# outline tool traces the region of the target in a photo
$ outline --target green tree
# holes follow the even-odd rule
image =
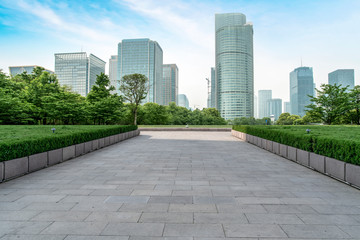
[[[120,91],[122,92],[124,99],[128,101],[130,103],[132,114],[133,112],[134,125],[137,125],[137,116],[138,106],[140,105],[141,101],[145,99],[148,91],[146,85],[147,84],[148,80],[146,76],[141,74],[131,74],[129,75],[125,75],[121,80]]]
[[[224,118],[222,118],[219,112],[216,108],[205,108],[201,111],[202,115],[202,125],[226,125],[227,123]]]
[[[310,110],[306,110],[309,114],[311,116],[315,118],[319,118],[326,124],[337,124],[341,123],[341,120],[346,113],[350,110],[349,101],[349,97],[347,93],[347,87],[342,87],[339,85],[322,84],[320,90],[316,89],[317,93],[317,97],[309,96],[312,103],[306,107]]]
[[[169,124],[174,125],[185,125],[189,123],[189,116],[191,112],[191,111],[184,107],[178,106],[173,102],[171,102],[167,107],[167,111],[169,114]]]
[[[142,112],[141,123],[145,125],[168,125],[170,116],[166,109],[166,107],[155,103],[148,102],[142,106]]]
[[[349,94],[349,100],[350,104],[349,108],[352,110],[349,113],[349,119],[354,122],[358,125],[360,125],[360,86],[358,85],[351,89],[351,90]]]
[[[122,115],[122,110],[123,105],[122,98],[116,94],[111,94],[111,91],[115,90],[115,87],[111,86],[109,77],[103,73],[97,76],[97,79],[91,90],[87,96],[89,114],[92,119],[94,124],[98,123],[99,124],[108,124],[118,122]]]

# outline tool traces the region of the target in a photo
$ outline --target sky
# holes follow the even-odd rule
[[[273,93],[273,98],[280,98],[289,102],[289,73],[301,65],[313,68],[316,87],[328,82],[328,73],[338,69],[355,69],[355,84],[360,84],[360,0],[176,0],[125,0],[91,1],[79,0],[75,1],[47,0],[0,0],[0,68],[7,74],[9,66],[30,65],[38,65],[54,71],[54,53],[78,52],[83,51],[93,54],[107,62],[106,74],[109,70],[109,57],[117,54],[117,45],[122,39],[147,38],[158,42],[163,50],[164,64],[176,63],[179,69],[179,93],[186,94],[193,108],[206,107],[207,93],[207,79],[211,76],[210,68],[215,66],[215,13],[224,13],[237,12],[245,14],[248,22],[252,22],[254,30],[254,73],[255,95],[259,90],[270,89]]]

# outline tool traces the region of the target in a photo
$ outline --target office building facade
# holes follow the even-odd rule
[[[190,109],[189,102],[189,101],[186,95],[184,94],[179,94],[178,97],[178,106],[184,107],[188,109]]]
[[[347,86],[349,91],[350,90],[353,89],[355,84],[354,79],[354,69],[339,69],[337,70],[332,72],[328,74],[328,83],[331,85],[337,84],[338,85],[342,85],[340,86],[345,87]]]
[[[275,120],[275,121],[278,120],[279,117],[282,112],[282,99],[275,98],[275,99],[268,100],[269,115],[269,117]]]
[[[258,93],[258,118],[261,119],[265,117],[270,117],[270,111],[268,101],[272,99],[272,90],[259,90]]]
[[[210,82],[211,82],[210,99],[210,107],[212,108],[216,108],[216,84],[215,69],[213,66],[211,69],[211,77]]]
[[[170,102],[173,102],[177,104],[178,88],[178,79],[179,73],[178,68],[176,64],[164,64],[163,67],[163,80],[161,86],[161,93],[158,98],[159,98],[159,102],[157,102],[161,105],[169,105]]]
[[[118,77],[121,82],[123,76],[136,73],[145,75],[148,79],[147,87],[148,91],[146,98],[142,103],[151,102],[159,103],[161,100],[161,86],[163,78],[163,52],[159,44],[155,41],[148,39],[126,39],[118,44]]]
[[[305,115],[306,106],[311,104],[310,97],[307,95],[314,96],[314,90],[313,69],[309,67],[300,67],[295,69],[290,74],[290,94],[291,114],[295,115],[299,115],[301,117]]]
[[[114,89],[112,92],[113,95],[115,93],[120,94],[120,90],[119,89],[120,85],[119,80],[117,76],[118,72],[117,68],[118,66],[118,56],[113,54],[109,60],[109,77],[111,84],[111,85],[115,87],[115,91]]]
[[[11,76],[16,76],[18,74],[22,74],[20,73],[27,72],[29,74],[31,74],[36,67],[40,67],[42,66],[33,65],[30,65],[26,66],[10,66],[9,68],[9,72]],[[44,68],[44,72],[45,71],[51,74],[54,74],[54,72],[50,70]]]
[[[216,47],[215,52],[216,94],[216,107],[225,120],[243,117],[253,117],[254,99],[253,60],[253,28],[252,24],[246,22],[246,15],[239,13],[227,13],[225,14],[215,14],[215,43]]]
[[[291,106],[290,102],[284,102],[284,111],[282,112],[287,113],[291,113]]]

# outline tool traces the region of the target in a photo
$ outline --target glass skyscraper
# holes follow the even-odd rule
[[[273,117],[275,121],[277,120],[282,112],[282,99],[279,99],[277,98],[275,99],[268,100],[269,114],[270,112],[269,117]]]
[[[148,79],[148,93],[145,100],[141,103],[152,102],[159,103],[161,100],[161,86],[163,78],[163,52],[159,44],[155,41],[148,39],[126,39],[118,44],[118,79],[121,80],[123,76],[136,73],[145,75]]]
[[[259,90],[258,93],[258,114],[260,119],[261,119],[265,117],[270,117],[270,111],[268,101],[272,99],[272,90]]]
[[[282,112],[287,113],[291,113],[291,106],[290,102],[284,102],[284,111]]]
[[[306,106],[311,104],[310,97],[309,99],[308,95],[313,96],[314,94],[314,86],[313,73],[313,69],[309,67],[299,67],[290,73],[290,96],[291,114],[295,115],[299,115],[301,117],[305,115]]]
[[[246,23],[246,15],[239,13],[227,13],[225,14],[215,14],[215,33],[216,55],[215,59],[216,87],[216,107],[219,111],[222,117],[226,119],[231,119],[243,117],[252,117],[254,114],[254,99],[253,60],[253,27],[251,23]]]
[[[84,52],[78,52],[76,53],[59,53],[55,54],[55,73],[57,76],[60,85],[66,85],[71,87],[72,91],[76,92],[85,97],[90,91],[92,86],[95,84],[97,76],[105,72],[105,66],[106,62],[91,54],[87,58],[87,54]]]
[[[118,57],[117,55],[113,55],[109,60],[109,77],[111,84],[111,85],[115,87],[115,90],[111,93],[116,93],[120,94],[120,89],[119,91],[120,84],[118,80],[119,80],[117,76],[118,72],[117,68],[118,66]]]
[[[159,97],[158,96],[159,100],[158,104],[163,105],[169,105],[170,102],[174,102],[177,103],[178,89],[178,68],[176,64],[164,64],[163,67],[163,79],[161,87],[161,93]]]
[[[184,94],[179,94],[178,97],[178,106],[184,107],[188,109],[190,109],[189,104],[189,102],[187,96]]]
[[[33,71],[35,67],[42,67],[40,66],[34,65],[30,65],[28,66],[10,66],[9,68],[9,72],[11,76],[16,76],[14,75],[20,74],[24,72],[28,72],[26,73],[31,74]],[[51,74],[54,74],[54,72],[50,70],[46,69],[43,70]]]
[[[337,70],[332,72],[328,74],[328,83],[332,85],[336,84],[339,85],[341,84],[343,88],[344,87],[348,86],[348,90],[350,90],[354,88],[354,69],[339,69]]]
[[[211,69],[211,86],[210,103],[210,107],[212,108],[216,108],[216,84],[215,73],[215,69],[213,66]]]

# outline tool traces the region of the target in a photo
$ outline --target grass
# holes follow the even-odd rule
[[[139,128],[184,128],[187,126],[185,125],[138,125]],[[190,125],[187,127],[192,128],[230,128],[233,126],[229,125]]]

